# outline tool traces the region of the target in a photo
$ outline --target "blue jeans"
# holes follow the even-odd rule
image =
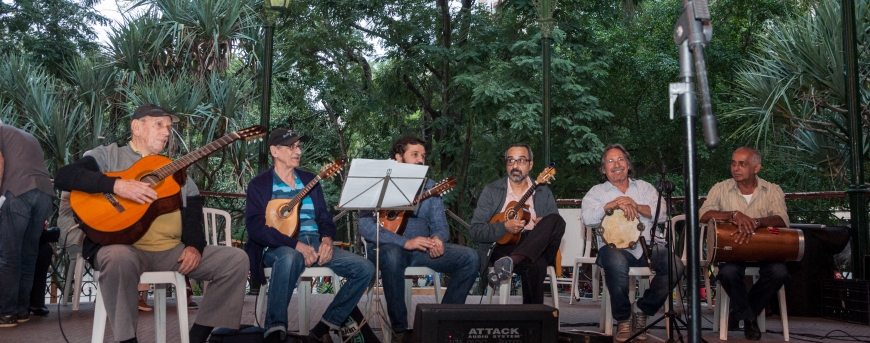
[[[293,291],[296,287],[298,279],[305,269],[303,254],[292,248],[284,246],[276,248],[267,248],[264,257],[264,264],[272,269],[268,290],[269,294],[266,312],[265,326],[266,334],[276,331],[287,331],[288,313],[288,307]],[[345,283],[327,308],[321,320],[333,328],[339,328],[356,306],[375,274],[375,266],[363,257],[341,249],[334,248],[332,259],[323,265],[315,264],[311,267],[327,267],[331,269],[338,275],[347,279]],[[320,236],[316,234],[300,234],[298,241],[318,250],[320,245]]]
[[[631,317],[631,303],[628,296],[629,286],[629,278],[628,273],[630,267],[647,267],[646,260],[643,256],[639,259],[624,250],[604,246],[599,249],[596,262],[605,272],[606,286],[610,294],[613,319],[617,321],[625,321]],[[668,273],[668,258],[667,248],[663,245],[656,245],[651,247],[650,267],[657,274],[652,279],[650,286],[643,295],[641,299],[637,300],[637,306],[644,314],[653,315],[661,308],[672,288],[668,287],[668,279],[660,276]],[[674,287],[684,272],[684,267],[679,257],[672,259],[676,270],[671,276]]]
[[[717,278],[730,299],[730,312],[739,320],[755,320],[766,306],[769,300],[789,279],[788,271],[785,262],[767,262],[745,263],[733,262],[735,263],[720,263]],[[744,282],[745,270],[747,266],[760,268],[759,272],[760,276],[748,293]]]
[[[14,197],[8,190],[5,195],[7,199],[0,209],[0,252],[0,315],[23,315],[28,314],[29,299],[34,277],[34,273],[38,252],[39,239],[44,227],[44,222],[48,217],[52,208],[52,196],[34,189]],[[39,277],[45,278],[45,274]]]
[[[444,254],[437,258],[431,258],[428,252],[406,250],[402,247],[394,244],[380,244],[380,266],[385,298],[392,329],[397,332],[406,331],[408,327],[407,314],[404,291],[404,271],[407,266],[423,266],[428,267],[440,273],[451,273],[450,283],[442,299],[442,304],[464,304],[469,291],[476,279],[479,262],[477,251],[467,247],[449,243],[444,243]],[[375,262],[376,257],[375,244],[368,244],[367,248],[369,261]]]

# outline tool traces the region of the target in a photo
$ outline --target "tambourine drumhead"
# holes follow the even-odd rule
[[[620,209],[616,209],[610,214],[605,215],[599,228],[598,232],[605,244],[609,245],[610,247],[622,249],[635,247],[644,229],[644,225],[636,218],[630,221],[625,217],[625,213]]]

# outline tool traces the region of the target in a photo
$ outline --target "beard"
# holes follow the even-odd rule
[[[518,169],[515,168],[510,171],[509,175],[509,179],[514,182],[520,182],[524,180],[524,179],[528,176],[524,174]]]

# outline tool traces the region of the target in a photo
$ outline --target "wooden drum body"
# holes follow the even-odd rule
[[[732,262],[786,261],[800,261],[804,253],[805,243],[803,232],[797,229],[781,228],[758,228],[748,243],[738,244],[734,241],[738,235],[733,235],[737,230],[737,226],[731,223],[711,221],[707,226],[707,259],[709,263]]]
[[[627,220],[624,213],[620,208],[613,210],[607,210],[605,215],[597,232],[601,237],[605,244],[613,248],[623,249],[628,248],[634,248],[637,244],[646,227],[636,218],[631,221]]]

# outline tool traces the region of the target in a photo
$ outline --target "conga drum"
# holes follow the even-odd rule
[[[711,220],[707,227],[707,259],[709,263],[732,262],[788,261],[800,261],[803,257],[805,245],[803,231],[796,229],[767,227],[757,228],[748,243],[739,244],[735,242],[737,227],[734,223]]]
[[[604,242],[604,243],[612,248],[624,249],[629,248],[634,249],[646,227],[636,218],[630,221],[626,218],[624,212],[620,209],[614,210],[607,210],[600,227],[596,230]]]

